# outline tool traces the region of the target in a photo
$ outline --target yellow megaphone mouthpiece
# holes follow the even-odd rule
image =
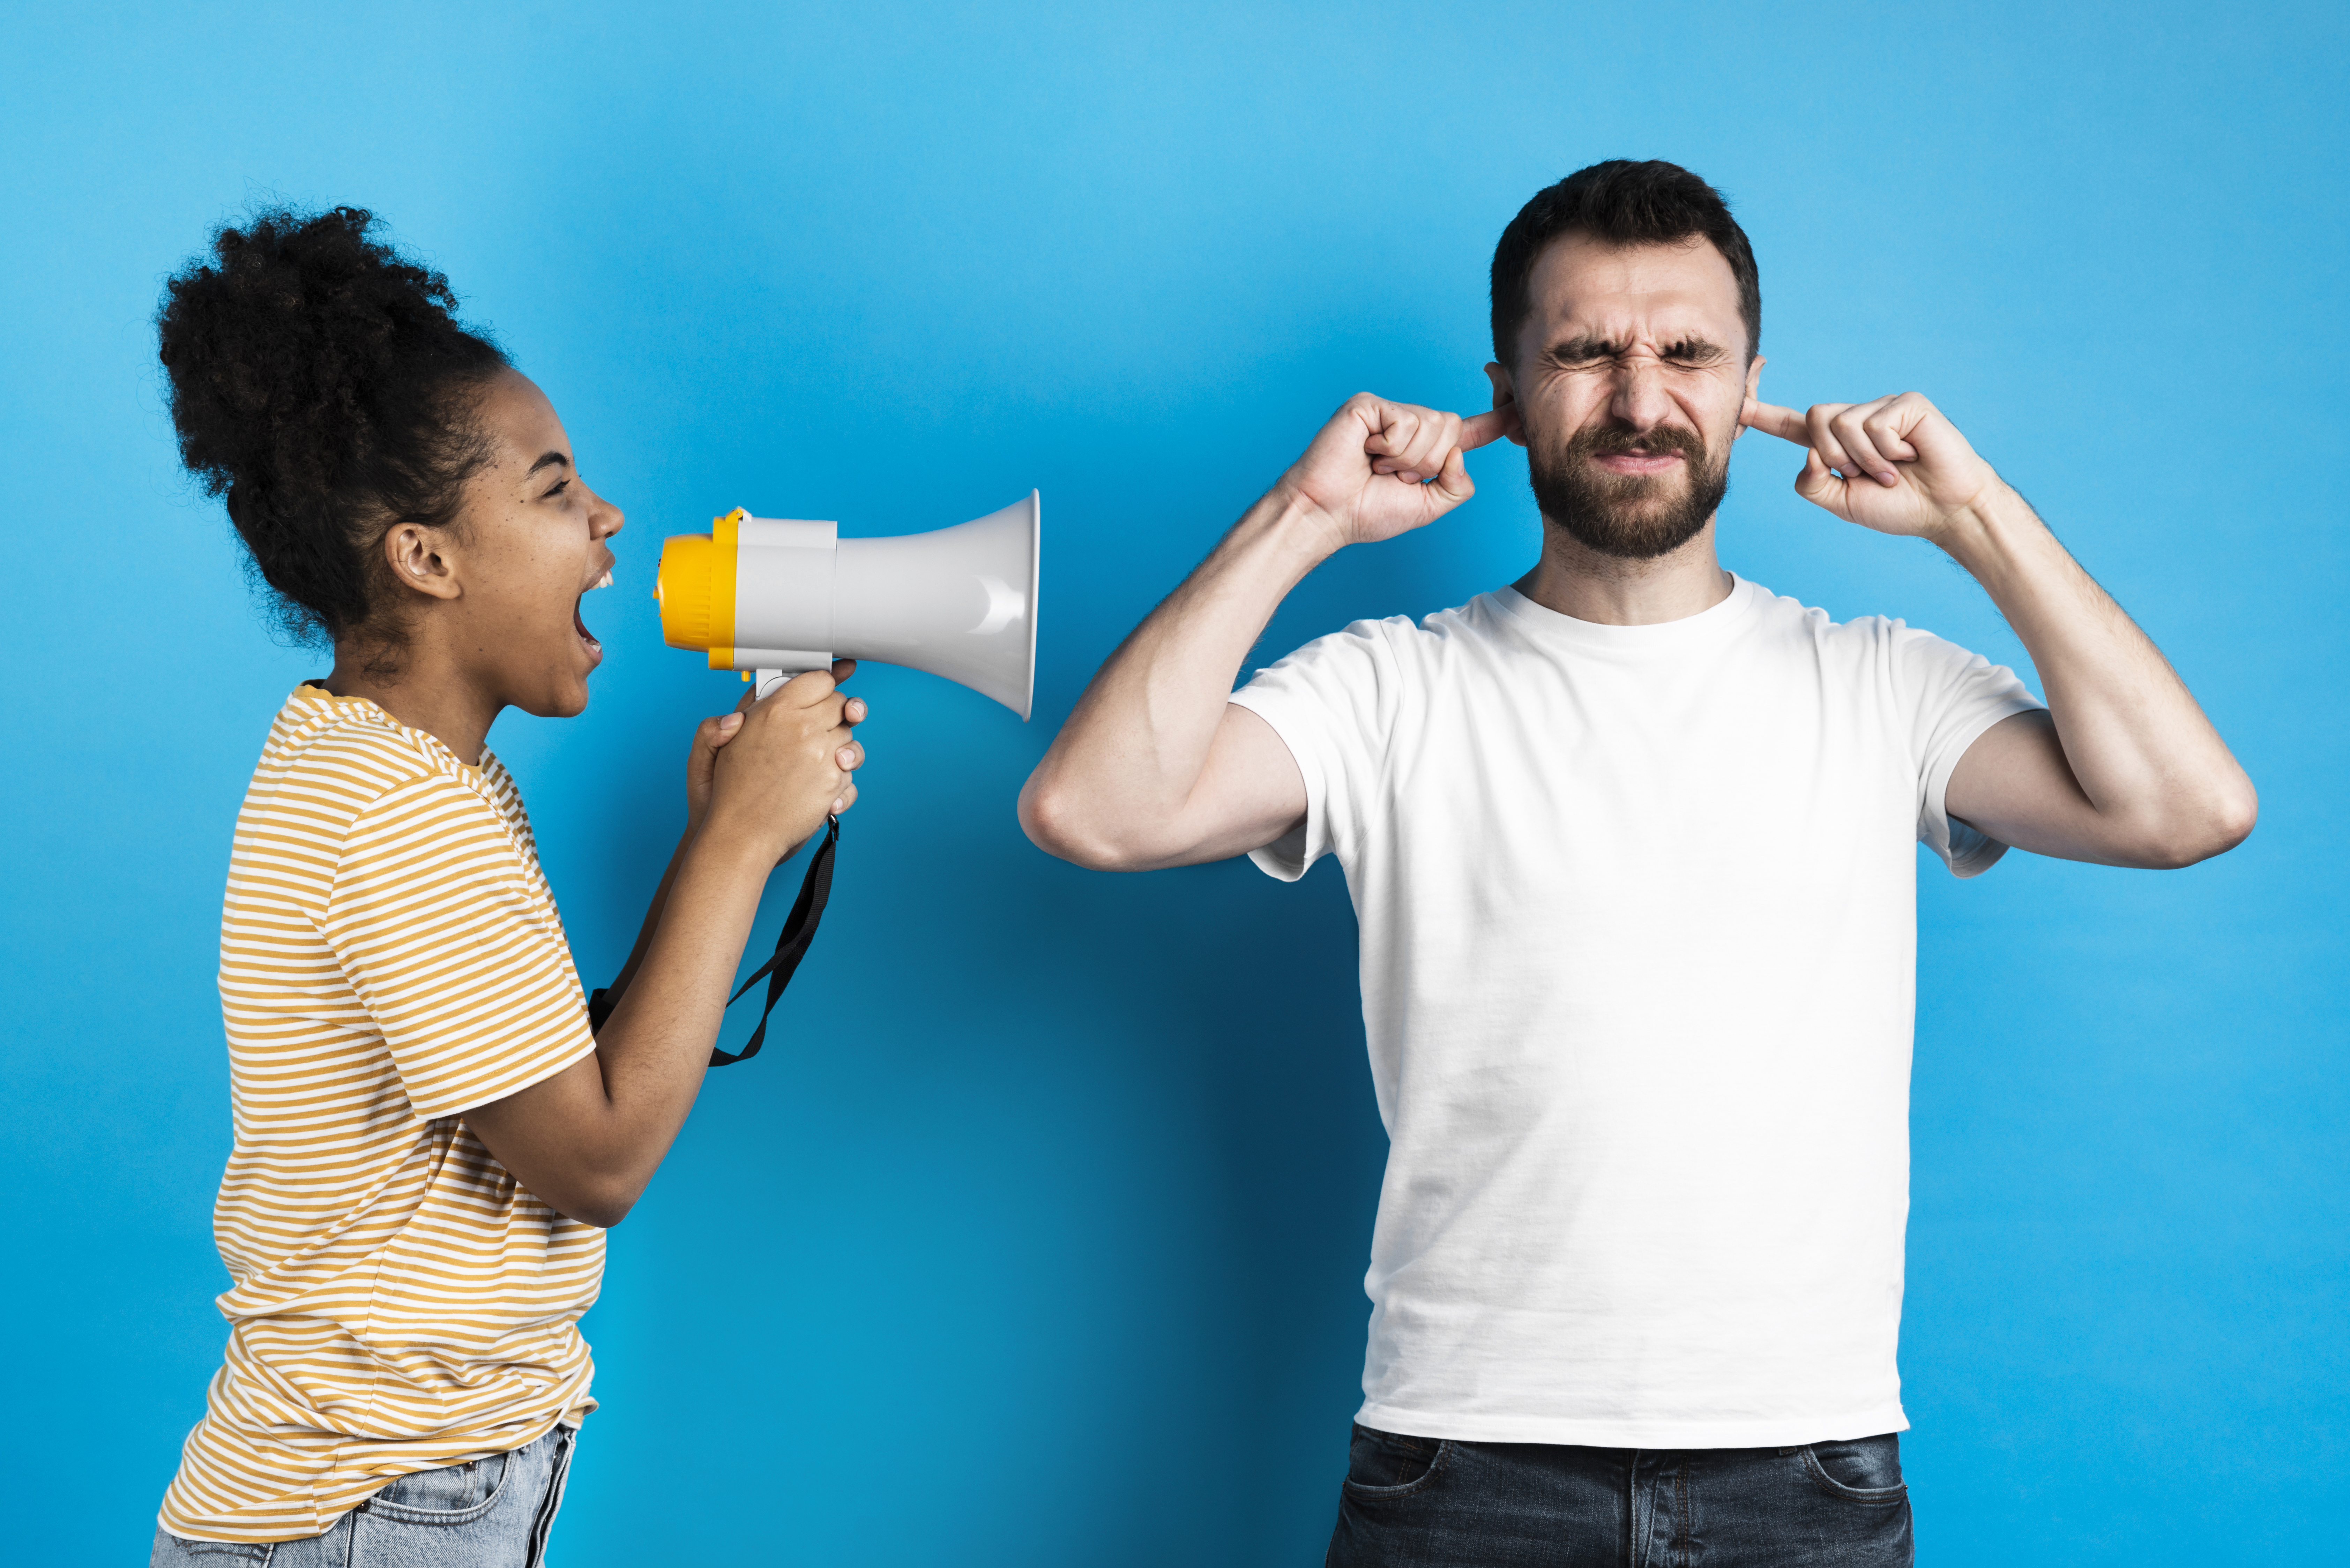
[[[713,521],[713,534],[675,535],[665,540],[656,583],[664,641],[672,648],[704,649],[733,646],[734,524],[743,514],[739,511]]]

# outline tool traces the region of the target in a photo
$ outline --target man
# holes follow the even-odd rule
[[[1898,1461],[1898,1378],[1918,839],[1963,877],[1986,870],[2008,847],[2118,866],[2179,867],[2232,847],[2254,824],[2253,787],[2161,655],[1931,403],[1913,393],[1796,412],[1758,400],[1760,290],[1749,242],[1710,185],[1669,162],[1595,164],[1535,196],[1504,232],[1492,262],[1493,410],[1471,419],[1358,395],[1101,670],[1022,794],[1023,825],[1042,847],[1089,867],[1141,870],[1247,853],[1278,878],[1337,855],[1358,911],[1367,1045],[1391,1148],[1373,1241],[1366,1388],[1329,1561],[1335,1564],[1908,1563],[1911,1519]],[[1732,442],[1750,427],[1806,448],[1797,492],[1847,522],[1937,544],[1981,581],[2031,652],[2048,695],[2043,708],[2011,673],[1896,619],[1838,623],[1721,569],[1714,533]],[[1545,532],[1541,559],[1520,581],[1422,621],[1361,622],[1301,649],[1233,693],[1237,669],[1285,592],[1329,554],[1430,523],[1473,493],[1461,454],[1503,434],[1525,445]]]

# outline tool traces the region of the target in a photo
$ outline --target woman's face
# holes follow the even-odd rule
[[[601,645],[588,629],[580,612],[585,592],[610,584],[614,555],[606,541],[623,527],[622,513],[592,492],[578,474],[566,431],[544,392],[519,372],[505,370],[488,386],[475,413],[493,449],[490,462],[469,481],[460,526],[444,550],[459,591],[447,607],[445,648],[469,680],[492,700],[544,717],[569,717],[583,711],[588,701],[587,678],[601,660]]]

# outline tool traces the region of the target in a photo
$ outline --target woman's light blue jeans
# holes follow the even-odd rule
[[[523,1449],[465,1464],[413,1473],[392,1480],[318,1536],[274,1542],[243,1543],[189,1541],[158,1530],[150,1568],[539,1568],[545,1560],[547,1537],[562,1498],[576,1432],[560,1426]]]

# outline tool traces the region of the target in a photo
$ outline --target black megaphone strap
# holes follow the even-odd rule
[[[768,981],[766,999],[757,1024],[739,1054],[712,1047],[711,1066],[729,1065],[755,1056],[762,1047],[770,1014],[808,950],[828,900],[839,830],[837,815],[828,815],[825,838],[813,856],[793,907],[782,929],[773,955],[727,1000],[730,1007],[764,977]],[[599,1031],[616,1005],[608,989],[598,989],[588,999],[591,1030]]]
[[[755,1056],[762,1047],[770,1014],[811,945],[829,897],[839,827],[837,815],[828,815],[826,836],[812,857],[801,888],[770,958],[728,999],[730,1007],[764,976],[767,981],[766,997],[758,1023],[739,1053],[731,1054],[713,1046],[711,1062],[712,1067],[731,1064]]]

